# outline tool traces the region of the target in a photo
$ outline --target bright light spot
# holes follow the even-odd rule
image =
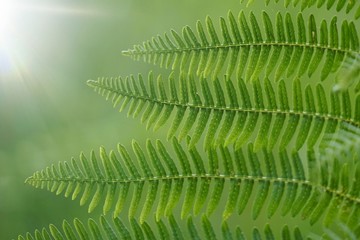
[[[6,37],[7,32],[11,30],[11,20],[12,18],[15,14],[15,8],[14,1],[12,0],[0,0],[0,40],[2,41],[4,37]]]
[[[90,17],[99,16],[102,14],[94,8],[86,6],[85,7],[75,3],[69,3],[65,5],[50,1],[26,0],[0,0],[0,83],[13,79],[21,80],[31,73],[35,66],[39,65],[39,59],[43,61],[46,57],[51,61],[49,48],[52,52],[58,49],[55,35],[64,30],[64,27],[77,17]],[[60,47],[71,47],[62,42]],[[54,33],[56,26],[58,31]]]
[[[13,27],[14,19],[16,12],[16,5],[13,0],[0,0],[0,69],[0,73],[5,72],[3,71],[8,72],[11,68],[10,47],[12,32],[14,31]]]

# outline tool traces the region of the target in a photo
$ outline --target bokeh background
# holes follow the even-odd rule
[[[52,223],[59,226],[63,219],[88,218],[87,208],[79,208],[78,200],[72,201],[43,190],[38,190],[24,184],[24,180],[35,171],[60,161],[66,161],[78,156],[82,150],[86,153],[103,145],[108,149],[114,149],[119,142],[129,146],[131,139],[162,138],[166,130],[156,132],[146,131],[138,119],[134,120],[116,112],[109,103],[92,91],[86,84],[86,80],[104,76],[123,76],[140,73],[147,74],[150,69],[157,73],[169,71],[122,56],[121,51],[161,33],[167,32],[172,28],[179,31],[186,25],[195,26],[196,19],[204,20],[206,15],[210,15],[216,23],[219,16],[225,16],[230,8],[236,14],[246,6],[240,5],[238,0],[215,1],[201,0],[140,0],[75,1],[65,0],[0,0],[0,166],[0,239],[9,239]],[[262,1],[258,1],[258,14],[263,8]],[[267,11],[274,13],[275,9],[269,7]]]

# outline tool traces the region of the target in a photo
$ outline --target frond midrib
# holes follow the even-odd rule
[[[200,179],[204,179],[213,180],[220,179],[232,181],[244,181],[263,182],[267,182],[271,184],[276,182],[279,183],[289,184],[290,183],[295,184],[299,186],[307,186],[318,190],[323,193],[327,192],[327,193],[336,195],[333,198],[342,198],[354,203],[360,204],[360,198],[355,197],[348,193],[345,193],[338,189],[334,189],[317,183],[310,182],[312,181],[293,178],[275,177],[261,176],[243,175],[209,174],[198,174],[194,173],[190,175],[184,175],[180,174],[171,176],[172,175],[135,178],[120,179],[94,178],[69,178],[71,177],[63,178],[59,177],[55,178],[36,178],[31,177],[26,180],[27,183],[34,181],[38,183],[41,182],[45,183],[50,182],[63,182],[67,183],[74,182],[80,183],[101,184],[121,184],[153,182],[159,182],[169,180],[187,180],[191,179],[195,180]]]
[[[145,49],[138,50],[136,49],[123,51],[122,53],[127,56],[141,56],[151,54],[169,54],[187,52],[197,52],[207,50],[222,49],[226,49],[246,47],[267,47],[265,46],[272,47],[296,47],[312,49],[316,49],[333,51],[340,52],[346,54],[356,54],[354,55],[360,54],[360,52],[352,49],[346,49],[339,47],[333,47],[329,45],[314,44],[306,42],[307,43],[301,43],[295,42],[297,43],[281,42],[270,42],[265,41],[261,42],[243,43],[213,45],[197,47],[176,48],[168,49],[149,50]]]
[[[338,116],[327,113],[312,112],[302,111],[286,110],[278,108],[279,109],[255,108],[256,107],[248,108],[244,108],[240,107],[238,108],[215,106],[209,106],[202,104],[200,105],[176,101],[157,99],[149,97],[134,94],[130,94],[129,92],[120,91],[103,85],[98,84],[95,81],[91,83],[104,90],[118,95],[119,96],[127,97],[140,100],[151,102],[162,105],[167,105],[184,108],[194,108],[212,111],[229,111],[238,112],[251,113],[283,115],[293,115],[302,117],[319,118],[326,120],[332,120],[340,122],[345,122],[357,127],[360,127],[360,122],[355,121],[353,118],[345,118],[341,116]]]

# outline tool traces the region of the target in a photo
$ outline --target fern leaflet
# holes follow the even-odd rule
[[[249,80],[255,80],[264,72],[267,77],[276,69],[274,76],[277,81],[284,77],[301,76],[307,73],[310,77],[319,67],[321,71],[321,80],[326,79],[330,73],[337,72],[347,55],[359,55],[359,41],[354,23],[345,21],[341,23],[341,31],[338,30],[336,16],[332,19],[329,25],[324,19],[320,24],[316,22],[314,16],[310,16],[307,28],[303,15],[299,13],[296,20],[297,34],[294,25],[294,21],[289,13],[284,17],[278,12],[274,25],[267,12],[263,12],[263,22],[260,24],[252,12],[247,20],[244,13],[240,11],[238,22],[230,11],[227,20],[220,18],[220,25],[223,41],[218,35],[210,16],[206,20],[206,27],[210,40],[206,35],[203,25],[197,21],[197,27],[198,37],[189,26],[183,28],[181,37],[176,31],[172,30],[173,41],[166,33],[163,37],[159,36],[143,43],[143,45],[135,45],[132,50],[123,51],[123,54],[131,57],[136,60],[143,58],[146,62],[158,63],[162,66],[175,68],[180,64],[180,71],[187,71],[191,74],[196,71],[198,76],[202,76],[216,78],[223,67],[227,65],[226,75],[231,76],[236,70],[236,76]],[[325,58],[323,65],[319,66],[323,58]],[[264,26],[263,31],[259,26]],[[273,30],[276,25],[276,31]]]
[[[308,85],[304,90],[298,80],[294,80],[293,89],[289,95],[284,82],[280,81],[275,89],[273,84],[266,78],[263,84],[256,80],[250,89],[242,79],[238,79],[235,87],[232,80],[226,78],[224,82],[217,80],[211,81],[212,87],[205,78],[200,79],[200,84],[191,77],[180,76],[180,84],[176,83],[174,73],[169,78],[168,91],[160,75],[155,82],[154,76],[150,72],[147,87],[141,75],[136,79],[132,77],[124,79],[120,78],[101,79],[87,83],[107,99],[111,98],[115,108],[120,105],[121,112],[129,105],[128,114],[136,117],[142,112],[142,122],[147,121],[147,129],[154,125],[154,130],[158,129],[168,121],[173,111],[175,116],[168,133],[169,140],[178,131],[180,141],[194,129],[191,134],[192,138],[190,145],[192,147],[198,142],[202,135],[205,135],[205,148],[215,145],[228,145],[234,143],[238,149],[250,139],[252,135],[256,135],[255,144],[255,152],[265,146],[269,149],[273,149],[277,142],[283,150],[294,137],[296,141],[296,149],[300,149],[307,141],[307,147],[312,148],[317,142],[323,132],[330,133],[335,131],[339,123],[348,123],[356,127],[360,127],[360,101],[356,101],[354,108],[351,107],[350,95],[348,91],[337,93],[330,92],[330,107],[324,89],[321,84],[317,85],[315,91]],[[288,98],[293,95],[293,102]]]
[[[307,159],[301,159],[297,152],[293,152],[290,158],[284,150],[277,156],[265,150],[260,153],[255,154],[251,143],[245,152],[241,149],[234,151],[221,147],[217,150],[211,149],[208,153],[207,164],[195,148],[185,150],[174,138],[173,145],[176,157],[171,157],[163,144],[157,140],[155,146],[148,140],[145,153],[136,141],[132,143],[136,161],[122,145],[117,146],[121,159],[112,151],[108,155],[102,147],[100,150],[101,168],[98,164],[93,151],[89,161],[82,153],[80,156],[81,168],[77,161],[59,163],[58,167],[52,166],[36,173],[25,181],[35,187],[48,190],[59,194],[65,191],[65,196],[75,199],[81,194],[80,205],[90,202],[89,207],[90,212],[102,201],[104,215],[112,208],[114,217],[119,215],[127,198],[132,198],[128,214],[130,219],[135,217],[137,210],[141,209],[139,221],[144,222],[154,207],[157,221],[163,216],[170,216],[175,206],[182,202],[181,218],[188,216],[192,209],[195,215],[204,211],[209,217],[219,205],[222,195],[228,200],[222,210],[224,220],[234,213],[241,214],[248,204],[253,194],[252,213],[253,220],[257,218],[267,204],[266,211],[268,218],[272,217],[279,208],[283,216],[289,213],[293,216],[301,215],[302,219],[308,219],[312,225],[323,215],[326,226],[339,217],[343,222],[354,221],[359,218],[360,212],[360,165],[346,171],[339,171],[339,162],[335,161],[332,165],[326,164],[313,158],[313,154],[309,154],[309,169],[304,169],[303,162]],[[230,190],[226,193],[222,192],[225,185],[229,185]]]
[[[354,11],[354,19],[358,19],[360,16],[360,5],[358,1],[350,0],[284,0],[284,5],[286,8],[292,5],[295,7],[299,5],[301,6],[301,11],[305,10],[307,8],[312,8],[316,6],[319,10],[321,8],[325,8],[328,10],[335,8],[337,12],[344,11],[348,14],[350,13],[348,12]],[[253,0],[247,0],[248,4],[248,5],[255,1]],[[270,0],[266,0],[266,4],[270,4]],[[280,0],[274,0],[277,4]],[[241,0],[242,3],[245,0]]]
[[[137,240],[142,239],[154,240],[159,239],[165,240],[170,239],[222,239],[245,239],[245,235],[239,226],[234,230],[230,229],[229,225],[225,221],[221,226],[221,235],[215,233],[216,226],[205,216],[201,219],[202,229],[197,228],[192,217],[187,218],[187,229],[180,229],[175,217],[171,215],[167,223],[161,220],[157,221],[146,222],[139,224],[134,218],[125,223],[120,218],[115,218],[111,221],[106,220],[102,215],[97,222],[90,218],[85,225],[80,219],[74,219],[72,224],[65,220],[60,229],[51,224],[48,229],[44,228],[41,230],[35,230],[34,234],[28,233],[24,236],[19,235],[18,240],[66,239],[78,239],[82,240],[95,239],[107,239],[111,240],[122,239],[130,240],[133,239]],[[253,235],[260,236],[256,239],[274,239],[274,234],[269,224],[266,224],[263,232],[254,226]],[[286,224],[281,231],[281,236],[286,236],[288,240],[295,239],[305,239],[297,226],[292,233]],[[158,231],[151,227],[155,225]],[[130,224],[130,228],[126,227]]]

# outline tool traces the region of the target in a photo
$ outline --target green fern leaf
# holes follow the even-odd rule
[[[107,239],[111,240],[122,239],[131,240],[148,239],[152,240],[159,239],[190,239],[194,240],[203,239],[233,239],[233,237],[243,231],[238,227],[234,230],[230,228],[226,221],[221,224],[222,236],[216,234],[215,231],[219,226],[216,221],[209,219],[205,216],[200,220],[189,217],[187,220],[187,228],[181,229],[178,224],[175,216],[171,215],[168,221],[164,222],[163,220],[146,222],[139,224],[135,219],[131,219],[127,222],[123,222],[120,218],[115,218],[109,221],[102,215],[97,222],[90,218],[87,220],[87,224],[76,218],[70,223],[64,219],[62,226],[58,228],[51,224],[48,229],[44,228],[41,232],[35,229],[34,234],[28,232],[25,236],[19,235],[17,240],[32,240],[55,239],[79,239],[83,240],[92,239]],[[269,224],[266,224],[264,230],[262,231],[255,227],[252,231],[261,239],[274,239],[274,234]],[[286,224],[282,229],[282,235],[286,234],[287,238],[283,239],[302,239],[303,233],[296,227],[291,234],[289,229]],[[338,239],[332,238],[331,229],[327,229],[329,232],[330,239]],[[158,231],[150,227],[155,225],[157,226]],[[197,227],[198,222],[202,224],[202,228]],[[235,239],[244,239],[237,236]]]
[[[218,239],[218,232],[225,239],[246,239],[247,234],[254,239],[275,239],[281,234],[283,239],[304,239],[304,235],[297,226],[292,233],[287,225],[283,225],[279,235],[267,223],[262,228],[254,227],[246,234],[238,227],[233,231],[226,221],[234,215],[242,215],[245,210],[249,210],[253,221],[264,216],[270,221],[276,215],[298,217],[312,225],[322,221],[325,239],[358,239],[360,235],[360,168],[358,147],[360,139],[360,82],[356,85],[354,93],[349,87],[360,78],[360,42],[356,28],[360,12],[360,3],[352,0],[284,0],[284,6],[301,7],[296,19],[289,13],[277,13],[274,20],[263,10],[261,22],[252,11],[247,17],[242,10],[237,19],[229,11],[227,19],[220,17],[220,33],[210,17],[206,17],[205,24],[197,22],[195,31],[186,25],[180,34],[174,30],[122,52],[132,58],[174,69],[179,67],[180,77],[171,72],[167,82],[150,72],[146,82],[143,77],[107,78],[88,81],[88,85],[105,98],[112,100],[113,106],[146,124],[146,129],[158,130],[171,121],[167,139],[172,141],[172,149],[158,140],[154,142],[148,140],[144,146],[133,140],[131,151],[119,144],[116,151],[107,152],[102,146],[98,156],[92,150],[88,158],[81,152],[79,159],[53,165],[35,173],[25,181],[29,185],[79,200],[80,205],[87,205],[90,213],[101,206],[103,215],[112,213],[113,218],[110,222],[102,215],[97,222],[90,218],[85,226],[78,218],[71,223],[64,220],[61,228],[53,225],[17,238],[20,239],[180,239]],[[337,16],[319,22],[311,13],[306,20],[302,12],[306,9],[333,9],[346,15],[347,20],[339,21]],[[337,83],[328,93],[322,84],[302,86],[304,74],[310,78],[314,75],[322,81],[336,76]],[[124,223],[117,217],[123,212],[126,201],[130,203],[127,210],[128,222]],[[210,218],[217,209],[222,217],[214,221]],[[203,140],[204,152],[199,152],[196,145]],[[187,218],[187,231],[178,222]],[[284,79],[293,79],[291,91]],[[179,219],[173,215],[177,207],[181,209]],[[298,151],[306,145],[307,155]],[[224,73],[225,81],[219,81],[218,76]],[[320,139],[320,151],[315,151]],[[154,215],[152,221],[147,223],[150,215]],[[355,17],[347,19],[350,12]]]
[[[354,15],[354,19],[358,19],[360,16],[360,5],[357,1],[347,0],[284,0],[284,7],[288,8],[291,4],[293,7],[297,7],[297,6],[301,7],[301,11],[302,11],[308,8],[313,8],[324,9],[326,8],[327,10],[334,9],[338,12],[344,12],[348,15],[352,11]],[[247,0],[248,4],[248,5],[254,2],[254,0]],[[272,1],[266,0],[266,4],[268,4]],[[276,2],[276,3],[280,1],[278,0],[274,1]],[[242,3],[245,0],[241,0]]]
[[[310,86],[303,89],[299,80],[294,80],[293,89],[289,94],[283,81],[273,85],[267,78],[262,85],[259,80],[255,80],[250,89],[242,79],[238,79],[236,88],[231,80],[227,78],[222,82],[216,79],[209,84],[207,80],[202,77],[199,88],[194,78],[181,75],[179,84],[175,83],[173,73],[169,78],[169,87],[166,87],[160,76],[157,84],[153,81],[154,77],[150,72],[147,87],[141,75],[137,79],[131,78],[100,79],[96,81],[89,80],[88,84],[107,99],[111,97],[115,108],[125,102],[138,104],[137,115],[142,112],[142,120],[147,122],[147,126],[155,124],[154,129],[158,129],[172,118],[172,124],[168,133],[169,140],[178,132],[179,140],[184,139],[186,135],[191,135],[190,148],[196,145],[204,134],[205,140],[204,145],[207,150],[212,146],[235,144],[238,149],[249,140],[254,139],[254,147],[256,152],[265,146],[271,151],[277,143],[282,150],[294,140],[296,149],[300,149],[305,143],[311,149],[318,141],[324,132],[329,133],[335,132],[338,125],[342,123],[347,123],[356,127],[360,126],[360,116],[359,100],[353,108],[349,98],[349,92],[330,93],[330,106],[323,86],[319,83],[314,92]],[[121,87],[128,81],[133,88],[125,88]],[[133,89],[139,89],[139,85],[144,89],[142,94]],[[180,92],[180,98],[174,97],[176,92]],[[147,88],[152,89],[150,95],[146,94],[148,92]],[[289,99],[292,94],[293,102]],[[120,111],[126,110],[121,107]]]
[[[139,209],[141,224],[151,212],[155,212],[157,221],[165,214],[169,216],[176,205],[182,203],[182,218],[188,216],[192,209],[195,214],[204,206],[204,212],[211,214],[219,205],[220,196],[225,196],[227,201],[222,210],[224,219],[228,218],[236,208],[239,215],[249,203],[250,199],[254,198],[252,205],[253,216],[255,220],[265,207],[269,218],[273,215],[280,206],[279,202],[283,202],[282,215],[286,215],[290,209],[293,216],[301,212],[302,218],[309,218],[312,224],[316,222],[323,216],[329,222],[328,214],[348,219],[356,218],[360,201],[359,189],[360,183],[360,164],[355,168],[343,170],[339,176],[337,165],[331,166],[310,157],[314,155],[309,155],[308,161],[316,163],[305,170],[303,163],[306,159],[301,159],[298,153],[294,151],[290,158],[285,152],[281,152],[280,158],[276,158],[271,152],[255,153],[252,144],[248,145],[245,156],[241,148],[234,152],[227,148],[220,148],[220,156],[216,150],[211,150],[208,156],[212,156],[208,165],[203,164],[204,160],[195,148],[185,150],[175,138],[173,142],[176,158],[167,152],[164,145],[158,140],[155,148],[149,140],[146,145],[146,151],[141,150],[137,142],[133,142],[134,157],[122,146],[117,147],[122,158],[120,159],[111,151],[110,159],[117,164],[107,165],[105,159],[109,158],[103,149],[101,151],[102,165],[97,167],[95,157],[92,153],[92,160],[88,160],[82,155],[82,162],[87,161],[90,168],[83,167],[79,169],[83,175],[78,175],[73,165],[69,166],[70,171],[65,173],[56,170],[61,168],[66,164],[61,162],[58,168],[52,167],[53,171],[44,170],[36,173],[25,181],[30,185],[56,192],[62,184],[67,186],[71,182],[79,185],[90,202],[89,211],[93,210],[92,204],[95,198],[105,206],[104,214],[109,208],[108,204],[109,194],[105,192],[115,186],[117,192],[110,191],[112,200],[123,187],[134,186],[126,195],[122,192],[118,201],[123,202],[130,197],[131,203],[128,215],[130,219],[136,216]],[[116,166],[120,166],[128,171],[118,175]],[[144,164],[145,159],[154,158],[151,165]],[[97,168],[98,174],[92,175],[87,171]],[[234,191],[222,192],[226,184]],[[312,181],[311,174],[316,174],[321,177]],[[97,190],[89,192],[85,191],[89,187],[93,189],[98,185]],[[355,209],[352,215],[347,214],[348,209]],[[334,202],[340,203],[337,208],[328,208],[334,206]],[[180,163],[181,170],[177,168],[176,162]],[[172,201],[161,200],[165,196]],[[345,190],[344,181],[349,183]],[[160,175],[158,169],[164,169]],[[356,176],[351,183],[351,176]],[[116,207],[119,203],[112,202]],[[160,195],[160,201],[155,201]],[[54,175],[55,170],[59,175]],[[177,185],[180,180],[182,185]],[[99,197],[98,192],[103,193]],[[143,191],[139,191],[140,186]],[[207,206],[203,205],[207,201]],[[156,210],[151,210],[157,206]]]
[[[276,68],[275,77],[278,81],[284,77],[301,76],[307,72],[310,77],[317,69],[321,69],[321,79],[325,80],[332,72],[336,72],[348,56],[359,54],[359,41],[354,23],[345,21],[341,23],[340,32],[337,27],[338,22],[335,16],[329,25],[324,19],[318,29],[314,16],[310,15],[307,27],[302,14],[298,13],[297,22],[297,34],[291,14],[285,14],[285,20],[279,12],[275,20],[271,20],[267,13],[263,12],[263,22],[259,22],[253,12],[247,20],[244,13],[240,11],[238,22],[230,11],[227,21],[220,17],[220,27],[222,34],[222,41],[218,35],[210,17],[206,18],[207,37],[204,28],[200,22],[197,23],[197,37],[188,25],[182,30],[182,37],[172,29],[173,41],[166,35],[162,37],[152,38],[152,44],[148,41],[122,53],[138,61],[142,58],[146,61],[156,64],[160,62],[161,66],[176,68],[180,65],[180,71],[192,74],[196,71],[198,76],[202,75],[215,79],[227,64],[226,75],[230,76],[234,73],[248,81],[257,79],[263,72],[267,77]],[[325,63],[319,66],[323,58],[325,58]]]

